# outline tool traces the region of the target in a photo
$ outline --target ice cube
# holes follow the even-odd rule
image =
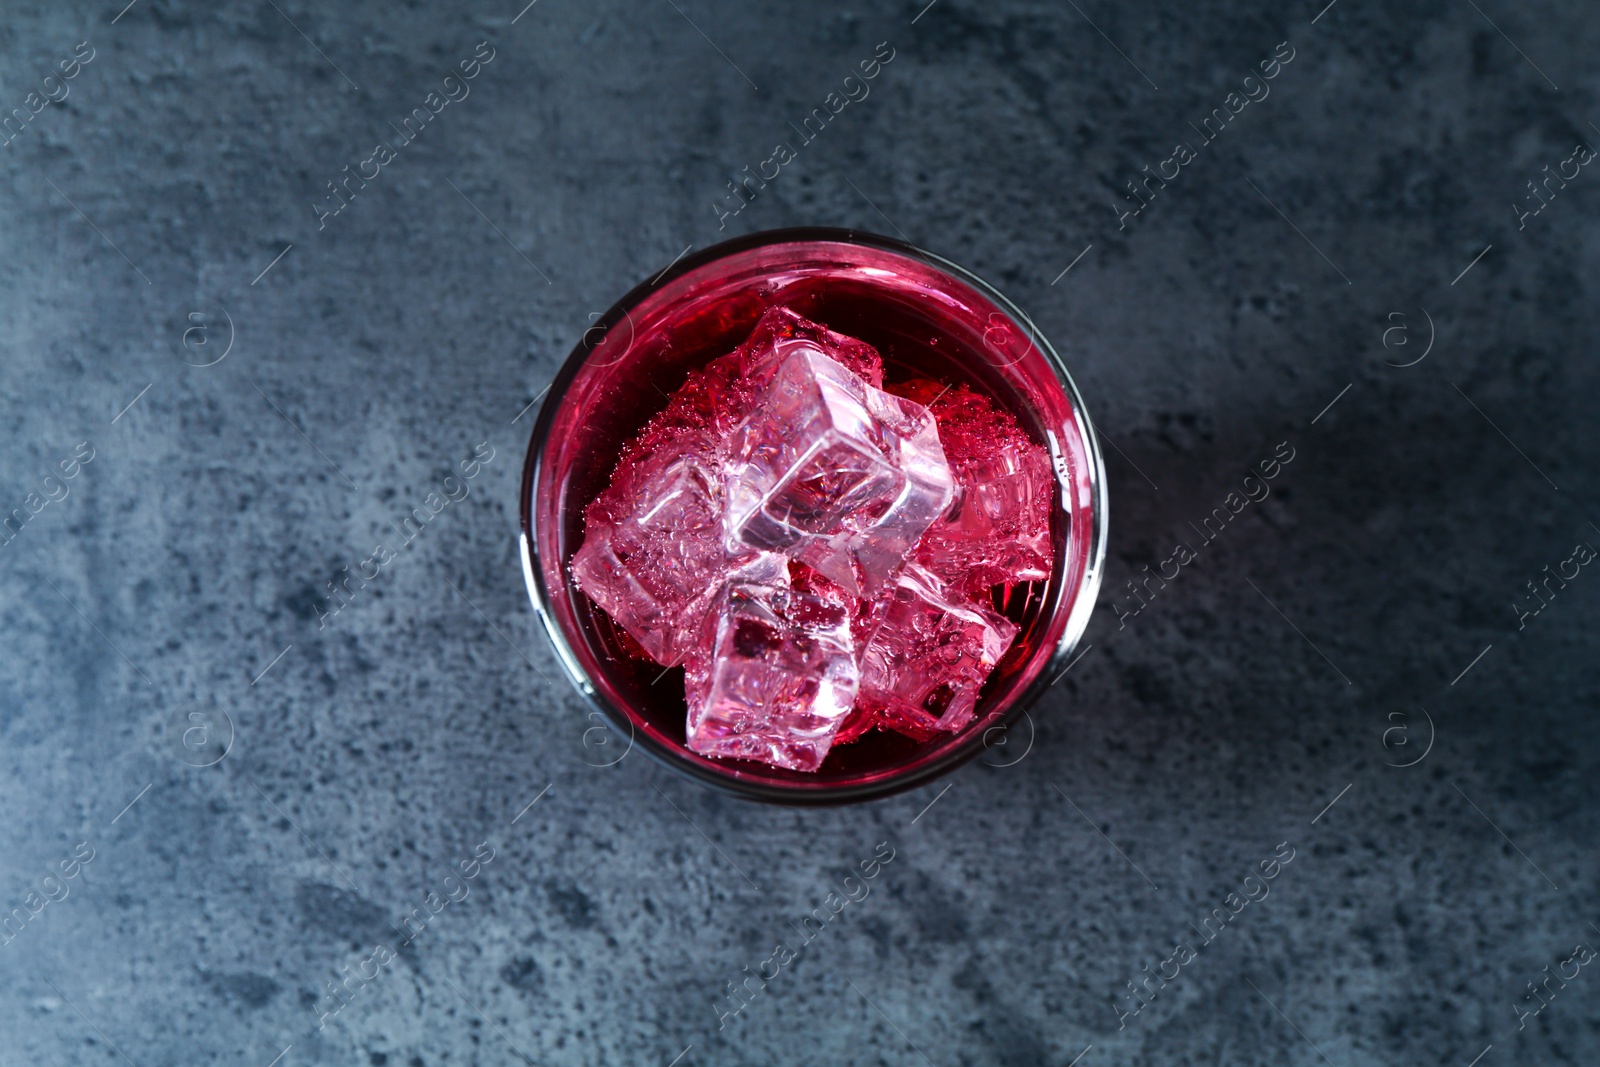
[[[765,311],[749,336],[730,357],[722,357],[732,361],[740,378],[757,387],[764,386],[776,370],[787,342],[799,340],[808,342],[874,388],[883,388],[883,368],[881,358],[873,346],[813,322],[786,307],[776,306]]]
[[[850,628],[856,649],[862,648],[876,623],[873,600],[854,596],[819,572],[806,564],[791,560],[788,567],[791,586],[796,590],[809,594],[832,605],[843,608],[850,616]]]
[[[756,409],[734,434],[726,482],[729,542],[748,549],[780,551],[813,567],[855,596],[875,591],[889,581],[925,531],[951,503],[952,478],[929,410],[869,385],[803,337],[776,342],[777,369]]]
[[[731,582],[719,593],[718,608],[704,625],[714,637],[710,658],[692,657],[687,665],[685,686],[688,705],[687,747],[706,756],[756,760],[798,771],[816,771],[826,757],[839,726],[853,705],[859,677],[849,625],[849,612],[842,604],[782,585]]]
[[[865,710],[876,714],[876,722],[920,740],[961,729],[972,720],[978,692],[1018,632],[1018,626],[1000,615],[964,600],[928,570],[913,562],[902,570],[879,615],[878,625],[861,656],[860,700]]]
[[[954,502],[945,516],[931,527],[918,547],[917,560],[944,580],[976,598],[995,585],[1048,579],[1053,552],[1049,528],[1049,509],[1055,485],[1048,459],[1034,446],[1026,449],[1002,450],[961,465]]]
[[[785,571],[786,561],[776,554],[754,551],[730,552],[724,539],[720,479],[691,457],[681,457],[656,469],[637,472],[632,509],[611,524],[590,523],[585,541],[573,558],[572,571],[580,589],[606,611],[657,663],[675,665],[695,646],[700,625],[720,587],[731,577],[766,581]]]
[[[1048,579],[1054,554],[1050,533],[1050,513],[1057,485],[1047,452],[1028,437],[1011,414],[966,386],[935,389],[935,384],[917,380],[898,388],[914,398],[937,392],[931,403],[939,428],[940,439],[956,483],[953,505],[927,532],[916,552],[917,561],[970,598],[983,600],[992,586]]]
[[[835,746],[847,744],[854,741],[880,725],[878,715],[881,705],[875,705],[858,697],[856,704],[842,721],[834,739]]]

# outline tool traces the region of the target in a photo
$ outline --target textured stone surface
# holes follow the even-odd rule
[[[1592,565],[1536,601],[1529,590],[1596,534],[1596,174],[1587,166],[1534,217],[1528,187],[1595,134],[1599,25],[1579,3],[1333,4],[1197,3],[826,4],[779,9],[704,0],[655,5],[493,5],[137,2],[8,5],[0,31],[0,114],[12,114],[85,39],[94,56],[1,154],[0,511],[32,514],[0,551],[0,916],[21,907],[27,922],[0,951],[0,1064],[163,1064],[316,1064],[426,1065],[548,1063],[695,1064],[1048,1064],[1131,1065],[1324,1063],[1427,1064],[1580,1064],[1600,1060],[1600,977],[1589,967],[1520,1032],[1513,1007],[1582,940],[1597,944],[1596,582]],[[534,626],[514,553],[516,477],[534,402],[595,314],[681,253],[732,233],[807,223],[901,232],[1002,287],[1061,349],[1107,438],[1113,530],[1106,589],[1079,662],[982,762],[913,794],[855,808],[799,812],[731,803],[665,775],[587,719]],[[448,105],[443,75],[488,40],[494,56]],[[1118,1029],[1142,968],[1179,975]],[[317,1030],[342,967],[376,976]],[[729,983],[777,973],[719,1032]],[[735,215],[726,183],[745,169],[774,177]],[[432,91],[441,107],[412,145],[395,132]],[[337,215],[326,182],[380,166]],[[1243,82],[1285,40],[1294,54],[1269,83]],[[1285,841],[1296,851],[1269,882],[1243,881]],[[1194,929],[1217,907],[1233,915],[1209,947]],[[1195,130],[1216,109],[1237,113],[1210,144]],[[880,841],[895,858],[849,896]],[[878,52],[871,82],[843,80]],[[1145,208],[1126,190],[1150,168]]]

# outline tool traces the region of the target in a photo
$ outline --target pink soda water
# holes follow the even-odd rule
[[[531,447],[524,502],[530,588],[569,675],[644,747],[695,775],[770,799],[846,799],[912,783],[973,752],[1013,709],[1049,684],[1044,672],[1083,632],[1103,551],[1103,471],[1081,403],[1054,354],[1016,309],[958,268],[875,237],[791,241],[781,233],[743,240],[698,256],[625,298],[593,331],[554,384]]]

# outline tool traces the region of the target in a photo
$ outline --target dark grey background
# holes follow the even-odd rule
[[[95,458],[0,551],[0,912],[28,920],[0,952],[0,1064],[196,1064],[842,1064],[1591,1064],[1600,1059],[1600,972],[1588,966],[1519,1031],[1528,984],[1600,937],[1596,889],[1596,570],[1588,566],[1519,630],[1515,603],[1595,529],[1597,171],[1587,168],[1519,230],[1529,182],[1596,139],[1598,24],[1585,4],[1549,2],[1039,3],[736,4],[726,0],[501,3],[5,3],[0,113],[10,114],[82,40],[96,56],[1,154],[1,509],[9,515],[82,440]],[[980,272],[1025,306],[1064,353],[1108,441],[1112,529],[1106,588],[1082,659],[988,760],[916,793],[845,810],[795,811],[725,800],[656,770],[599,729],[561,678],[528,605],[514,549],[518,472],[535,401],[593,315],[682,252],[733,234],[790,225],[854,226],[903,236]],[[496,58],[367,189],[319,232],[313,204],[484,40]],[[1272,489],[1120,629],[1113,606],[1283,441],[1295,452]],[[1140,215],[1118,231],[1123,184],[1160,160],[1285,40],[1295,59]],[[897,851],[872,886],[720,1032],[717,1002],[883,841]],[[329,581],[358,563],[482,441],[495,459],[383,575],[319,629]],[[714,205],[884,40],[895,58],[723,232]],[[1114,1005],[1283,841],[1296,851],[1271,886],[1121,1029]],[[324,985],[364,961],[481,841],[496,855],[408,948],[319,1030]],[[27,896],[83,842],[95,858],[34,916]],[[166,724],[193,702],[204,717],[187,750]]]

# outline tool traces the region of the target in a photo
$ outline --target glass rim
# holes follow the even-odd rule
[[[548,386],[530,435],[523,471],[519,507],[519,555],[530,600],[571,684],[614,730],[628,733],[631,747],[639,747],[655,762],[717,791],[745,799],[792,806],[824,806],[860,802],[910,790],[950,772],[989,748],[990,732],[1008,729],[1053,685],[1085,633],[1103,580],[1108,531],[1108,491],[1103,455],[1084,400],[1059,353],[1020,307],[971,270],[908,242],[860,229],[806,227],[768,230],[723,241],[679,259],[658,274],[630,289],[584,332]],[[1062,633],[1042,668],[1022,691],[1013,694],[994,722],[925,764],[868,782],[800,788],[741,778],[682,758],[679,746],[665,745],[635,727],[631,714],[605,697],[590,680],[552,608],[551,590],[546,586],[534,521],[535,497],[554,420],[568,390],[594,350],[632,308],[679,277],[730,256],[772,245],[830,242],[878,248],[925,263],[970,286],[1027,331],[1027,335],[1057,379],[1080,429],[1091,482],[1089,538],[1083,573],[1075,589],[1061,591],[1072,598]]]

